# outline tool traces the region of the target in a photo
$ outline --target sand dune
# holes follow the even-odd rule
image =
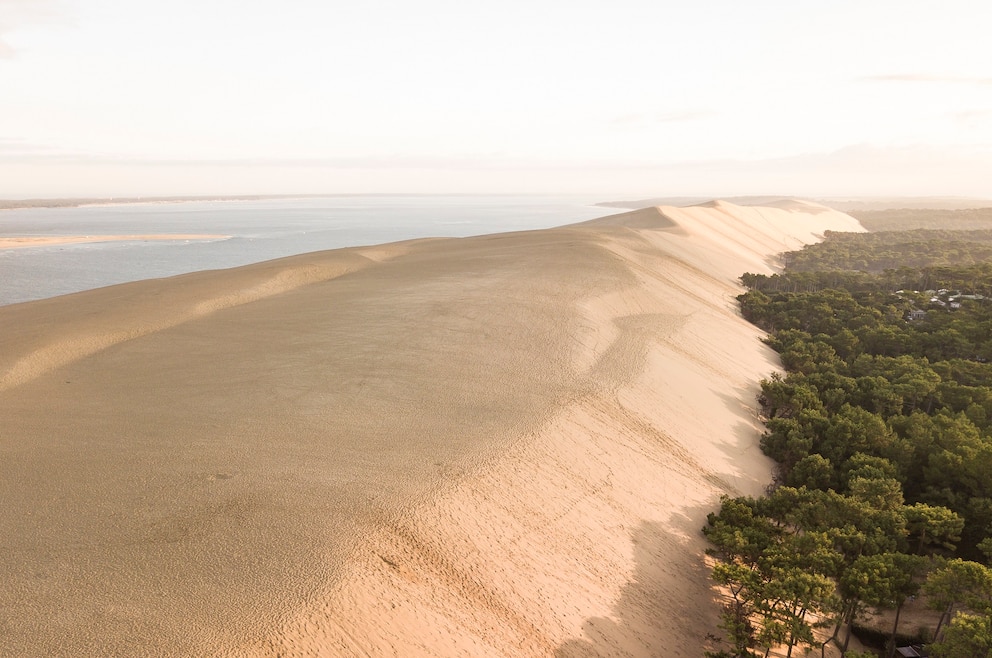
[[[755,381],[775,368],[774,356],[734,308],[742,271],[772,271],[775,253],[814,240],[824,229],[861,230],[854,219],[819,206],[798,203],[751,209],[720,203],[691,208],[652,208],[558,229],[456,239],[429,240],[306,255],[240,268],[131,284],[0,308],[0,414],[0,528],[6,549],[0,561],[5,587],[0,593],[0,655],[639,656],[696,656],[716,617],[698,530],[721,493],[758,493],[769,479],[769,465],[756,449]]]

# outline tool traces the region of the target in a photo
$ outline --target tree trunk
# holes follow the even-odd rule
[[[949,623],[952,614],[953,606],[952,602],[942,614],[938,622],[938,624],[935,630],[933,640],[937,642],[940,638],[940,633],[945,622],[945,621]]]
[[[849,642],[852,632],[854,614],[855,612],[856,602],[852,602],[849,609],[846,612],[845,617],[847,624],[843,645],[841,648],[842,655],[846,655],[847,649],[848,651]]]
[[[830,639],[834,640],[836,641],[844,620],[843,615],[838,619],[833,632]]]
[[[901,611],[904,602],[900,602],[896,609],[896,613],[893,630],[890,639],[890,647],[888,653],[889,658],[893,657],[895,653],[896,637],[900,619]]]

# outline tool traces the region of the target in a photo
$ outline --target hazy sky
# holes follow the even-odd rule
[[[992,51],[988,44],[992,8],[983,0],[679,0],[417,0],[0,0],[0,198],[168,194],[340,192],[583,192],[611,196],[764,194],[839,195],[943,194],[992,197]]]

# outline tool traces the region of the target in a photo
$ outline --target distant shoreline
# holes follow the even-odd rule
[[[499,194],[444,193],[325,193],[321,194],[272,194],[250,195],[200,195],[178,196],[120,197],[66,198],[4,199],[0,199],[0,211],[9,210],[44,208],[75,208],[82,207],[136,205],[199,202],[228,202],[297,199],[345,198],[364,197],[430,197],[434,196],[455,197],[494,196],[555,196],[553,195],[531,194],[509,195]]]
[[[230,196],[175,196],[76,198],[0,200],[0,210],[7,210],[41,208],[69,208],[89,206],[128,205],[189,202],[202,201],[250,201],[272,199],[305,198],[312,198],[332,195],[232,195]]]
[[[301,199],[371,197],[427,197],[434,196],[457,197],[486,196],[505,196],[500,194],[442,193],[433,194],[417,193],[313,193],[307,194],[206,195],[125,197],[0,199],[0,211],[7,210],[40,209],[162,204],[197,202],[226,202]],[[855,211],[885,210],[898,208],[915,209],[968,209],[992,207],[992,200],[961,197],[831,197],[827,198],[776,196],[719,197],[741,206],[760,205],[788,198],[805,198],[842,212]],[[631,200],[604,201],[593,204],[598,207],[633,209],[662,205],[681,207],[699,205],[718,197],[659,197]],[[546,196],[539,194],[523,194],[511,196]]]
[[[659,205],[682,207],[700,205],[708,202],[715,198],[742,206],[761,206],[784,199],[800,199],[814,202],[842,212],[904,209],[931,210],[963,210],[992,207],[992,200],[987,199],[963,197],[829,197],[776,195],[768,196],[750,196],[711,197],[656,197],[633,200],[621,200],[596,203],[598,207],[636,209]]]

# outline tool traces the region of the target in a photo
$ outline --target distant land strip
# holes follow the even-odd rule
[[[127,197],[70,198],[18,199],[0,199],[0,210],[7,210],[41,208],[68,208],[88,206],[199,202],[226,201],[249,201],[294,199],[380,197],[474,196],[470,194],[455,193],[449,194],[395,193],[318,193],[314,194],[289,194],[169,196]]]
[[[29,208],[66,208],[93,205],[117,205],[163,203],[174,203],[196,201],[248,201],[277,199],[315,197],[324,195],[242,195],[220,196],[177,196],[78,198],[0,200],[0,210],[24,209]]]
[[[785,199],[802,199],[823,205],[842,212],[863,211],[876,211],[898,209],[929,210],[964,210],[992,207],[992,200],[987,199],[963,197],[841,197],[765,196],[752,195],[748,196],[720,196],[722,200],[741,206],[762,206]],[[700,205],[710,201],[715,197],[702,197],[680,196],[678,197],[656,197],[631,200],[621,200],[602,202],[594,205],[602,207],[637,209],[652,206],[673,206],[682,207]]]

